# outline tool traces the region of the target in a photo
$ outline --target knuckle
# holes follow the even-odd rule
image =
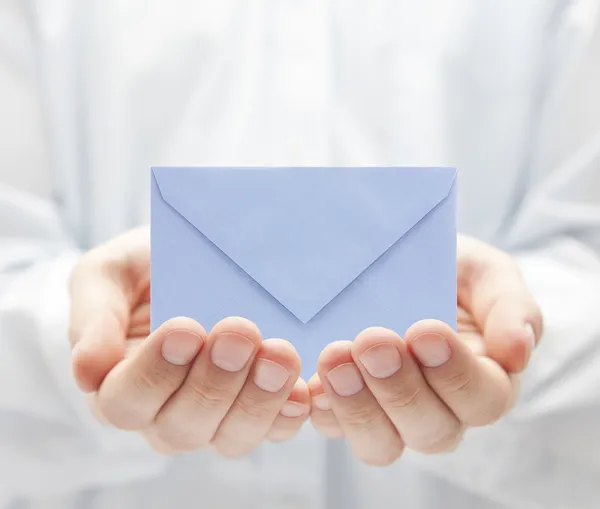
[[[274,412],[273,408],[273,404],[269,401],[262,400],[258,398],[253,397],[249,394],[248,394],[238,400],[236,405],[243,414],[252,421],[259,421],[271,416]]]
[[[441,388],[446,392],[455,393],[468,393],[473,383],[473,374],[471,369],[457,369],[440,379]]]
[[[202,383],[190,383],[184,385],[183,390],[186,397],[190,399],[200,407],[209,411],[221,409],[225,406],[229,406],[237,394],[232,389],[216,385],[208,382]]]
[[[135,380],[136,388],[140,393],[151,391],[162,391],[166,388],[170,388],[177,387],[181,381],[181,377],[179,375],[159,361],[157,361],[151,368],[140,370]]]
[[[402,386],[397,388],[387,396],[385,406],[389,406],[390,408],[397,409],[416,410],[419,405],[420,396],[422,391],[421,387],[417,386],[413,387]]]
[[[371,429],[375,428],[386,418],[381,409],[374,408],[368,405],[360,405],[356,404],[351,406],[345,410],[342,418],[348,426]]]

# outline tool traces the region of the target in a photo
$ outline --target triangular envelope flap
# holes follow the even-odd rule
[[[451,168],[178,168],[160,167],[152,170],[164,200],[302,322],[306,323],[448,195],[457,171]]]

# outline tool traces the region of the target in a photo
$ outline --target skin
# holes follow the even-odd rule
[[[458,245],[458,334],[446,324],[432,320],[425,320],[412,325],[402,338],[394,332],[383,328],[371,328],[362,332],[352,341],[338,341],[327,346],[320,357],[317,374],[308,382],[313,402],[312,421],[316,428],[331,437],[347,437],[357,458],[371,465],[389,465],[399,458],[406,447],[425,453],[433,454],[451,451],[458,445],[466,429],[471,426],[484,426],[494,423],[512,408],[518,393],[519,375],[526,367],[535,346],[542,333],[542,320],[540,311],[527,289],[515,264],[508,255],[472,238],[460,237]],[[367,369],[369,356],[364,353],[373,351],[379,346],[387,364],[382,376],[372,376]],[[435,344],[441,345],[441,353],[427,360],[418,356],[423,347]],[[352,392],[342,383],[342,396],[334,390],[333,383],[344,377],[352,379]],[[389,358],[401,358],[400,367],[394,372]]]
[[[70,288],[72,306],[70,335],[74,376],[81,390],[87,393],[96,418],[119,428],[137,431],[159,452],[172,454],[208,448],[230,457],[245,455],[265,440],[284,441],[293,436],[310,416],[315,427],[329,437],[346,437],[358,459],[373,465],[387,465],[397,460],[406,447],[428,453],[439,453],[455,449],[467,427],[490,425],[509,411],[518,393],[518,376],[525,368],[542,331],[541,314],[511,257],[481,242],[461,236],[458,243],[458,333],[442,322],[427,320],[416,323],[401,338],[395,331],[374,327],[361,332],[353,341],[333,341],[321,354],[317,372],[308,383],[299,378],[300,360],[293,346],[283,339],[264,339],[255,324],[241,317],[226,318],[208,332],[191,318],[173,318],[149,335],[149,233],[145,227],[126,233],[86,253],[72,273]],[[249,355],[242,365],[223,361],[223,339]]]

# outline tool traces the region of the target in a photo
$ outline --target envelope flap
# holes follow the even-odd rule
[[[417,168],[399,167],[378,168],[186,168],[159,167],[152,170],[163,199],[170,206],[301,321],[306,324],[333,299],[435,207],[448,196],[456,176],[455,168]]]

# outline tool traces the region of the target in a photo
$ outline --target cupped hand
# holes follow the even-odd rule
[[[540,311],[524,282],[514,261],[505,253],[472,238],[458,237],[458,333],[446,324],[432,320],[421,321],[410,327],[403,338],[393,331],[382,328],[370,328],[361,333],[352,341],[338,341],[325,348],[319,360],[318,373],[308,383],[312,398],[312,423],[329,437],[346,437],[358,459],[372,465],[387,465],[397,460],[406,447],[425,453],[438,453],[455,449],[467,427],[489,425],[506,414],[514,403],[518,392],[518,374],[525,369],[535,345],[542,335],[542,320]]]
[[[310,400],[306,383],[300,377],[300,359],[292,344],[280,339],[262,340],[261,333],[253,323],[243,318],[232,317],[221,321],[207,334],[202,325],[188,318],[173,318],[150,334],[149,317],[150,282],[149,233],[147,227],[123,234],[84,255],[71,276],[71,322],[70,339],[73,349],[73,371],[79,387],[89,395],[93,411],[98,418],[121,429],[139,431],[157,451],[168,453],[186,452],[209,446],[227,457],[247,454],[263,440],[282,441],[294,435],[308,417]]]

